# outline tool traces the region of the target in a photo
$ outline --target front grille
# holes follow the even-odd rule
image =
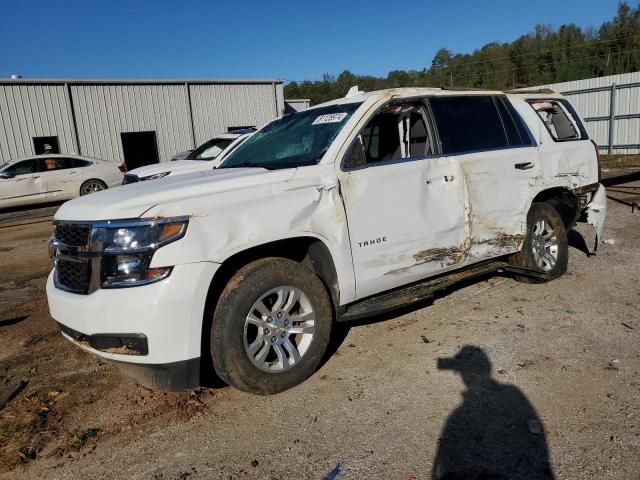
[[[125,174],[122,181],[122,185],[138,182],[139,180],[138,176],[133,174]]]
[[[72,292],[86,294],[88,291],[91,273],[90,265],[88,261],[72,261],[61,259],[57,259],[55,267],[57,285]]]
[[[89,238],[91,228],[90,226],[72,225],[57,225],[54,234],[56,240],[65,245],[73,247],[81,247],[87,245]]]

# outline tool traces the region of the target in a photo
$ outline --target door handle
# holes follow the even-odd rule
[[[530,169],[534,167],[534,163],[532,162],[521,162],[523,163],[518,163],[514,164],[514,168],[521,170],[526,170]]]
[[[79,172],[76,171],[72,171],[68,172],[68,174],[75,174]]]
[[[446,183],[454,181],[455,177],[454,175],[444,175],[443,178],[444,182]],[[426,179],[426,184],[428,185],[432,184],[433,180],[434,179],[428,178],[430,179]]]

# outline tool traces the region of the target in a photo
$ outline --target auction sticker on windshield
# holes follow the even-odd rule
[[[349,114],[345,112],[336,113],[321,115],[316,118],[312,123],[312,125],[324,124],[329,123],[339,123]]]

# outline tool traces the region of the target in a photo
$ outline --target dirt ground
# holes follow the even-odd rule
[[[136,385],[110,363],[83,352],[62,338],[49,315],[43,286],[50,267],[46,246],[54,207],[0,215],[0,401],[15,390],[14,396],[0,411],[0,478],[209,479],[389,478],[429,479],[435,464],[475,464],[467,478],[486,479],[493,464],[513,461],[514,469],[530,460],[538,463],[541,478],[574,479],[640,479],[640,212],[631,213],[631,203],[640,197],[640,170],[608,170],[609,215],[604,237],[595,256],[584,252],[593,248],[594,234],[585,224],[570,233],[570,269],[564,277],[545,285],[522,284],[500,275],[457,288],[431,303],[352,325],[321,369],[305,383],[284,393],[268,397],[251,396],[227,387],[180,393],[155,392]]]

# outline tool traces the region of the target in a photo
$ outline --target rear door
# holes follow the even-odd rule
[[[44,200],[44,185],[39,170],[39,163],[38,159],[31,159],[21,161],[7,168],[2,172],[6,178],[0,178],[0,207],[6,207],[23,204],[36,203]]]
[[[437,96],[429,99],[442,144],[443,153],[457,158],[464,174],[468,190],[470,210],[470,259],[481,260],[517,251],[522,243],[526,229],[526,216],[533,186],[539,177],[541,170],[535,141],[517,112],[504,95],[454,95],[450,96]]]
[[[44,157],[41,161],[43,166],[42,176],[48,200],[71,198],[79,195],[79,191],[83,180],[83,169],[76,167],[72,158],[60,157],[52,157],[48,158]]]
[[[456,158],[436,157],[435,134],[426,110],[421,102],[388,105],[373,116],[354,141],[339,174],[340,188],[346,208],[356,280],[356,295],[360,298],[412,282],[460,264],[465,259],[467,234],[466,230],[465,189],[460,166]]]

